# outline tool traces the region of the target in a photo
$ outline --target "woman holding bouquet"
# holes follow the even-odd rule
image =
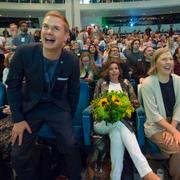
[[[107,123],[104,121],[96,122],[95,120],[94,125],[94,131],[99,134],[108,134],[110,139],[110,145],[111,167],[111,175],[110,173],[111,180],[120,180],[122,172],[123,166],[124,151],[126,147],[141,177],[145,180],[159,180],[159,177],[154,173],[152,171],[146,159],[142,154],[135,136],[134,132],[130,129],[123,123],[120,121],[113,123]],[[131,102],[132,102],[133,106],[138,107],[138,102],[135,94],[133,88],[128,80],[123,80],[121,70],[117,61],[112,61],[107,64],[105,69],[102,73],[103,78],[98,81],[95,90],[94,98],[98,98],[103,94],[107,92],[114,91],[124,92],[125,94],[129,96]]]

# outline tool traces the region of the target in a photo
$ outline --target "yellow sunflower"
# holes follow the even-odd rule
[[[111,97],[113,103],[119,106],[123,104],[122,103],[119,97],[118,97],[114,95],[112,95],[112,99]]]
[[[109,103],[107,99],[108,98],[104,98],[100,99],[100,101],[98,103],[98,104],[100,107],[104,107],[108,105]]]
[[[126,114],[128,118],[131,118],[131,115],[133,111],[133,110],[129,108],[126,110]]]

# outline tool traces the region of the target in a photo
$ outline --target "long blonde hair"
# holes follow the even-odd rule
[[[160,48],[156,50],[153,56],[151,63],[151,67],[148,72],[149,75],[153,75],[157,74],[157,69],[156,65],[157,61],[162,54],[169,52],[172,54],[170,50],[168,49],[170,48]]]

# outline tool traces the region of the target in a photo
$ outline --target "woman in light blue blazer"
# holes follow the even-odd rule
[[[146,116],[146,121],[144,126],[145,128],[145,132],[146,136],[152,140],[156,144],[157,144],[161,151],[166,155],[170,157],[169,166],[169,172],[172,177],[172,180],[180,180],[180,173],[179,169],[180,163],[180,134],[179,130],[180,114],[180,77],[172,73],[174,66],[174,61],[171,53],[168,48],[160,48],[155,52],[154,57],[151,63],[152,64],[149,73],[150,76],[145,79],[141,87],[141,91],[145,110]]]

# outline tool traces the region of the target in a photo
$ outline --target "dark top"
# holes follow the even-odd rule
[[[129,79],[128,80],[130,79],[129,72],[129,68],[127,64],[128,63],[121,63],[120,66],[121,70],[122,68],[122,73],[123,77],[121,78],[125,79]]]
[[[137,84],[139,84],[139,80],[140,78],[144,78],[148,76],[148,74],[147,74],[150,67],[150,62],[148,62],[143,59],[142,61],[138,61],[138,62],[134,64],[133,69],[132,77],[135,79]]]
[[[143,53],[140,51],[136,52],[136,53],[131,50],[128,49],[124,51],[124,54],[127,58],[127,60],[129,67],[133,69],[134,64],[138,62],[143,60]]]
[[[161,93],[162,91],[163,100],[166,112],[166,116],[168,117],[172,117],[173,113],[173,109],[175,104],[175,94],[173,85],[173,81],[172,76],[170,76],[170,80],[166,83],[164,83],[158,82],[160,83]]]
[[[52,84],[53,84],[52,82],[54,73],[57,66],[58,60],[52,60],[54,61],[44,58],[44,91],[41,101],[51,102],[49,101],[51,101],[50,92],[52,88]]]

